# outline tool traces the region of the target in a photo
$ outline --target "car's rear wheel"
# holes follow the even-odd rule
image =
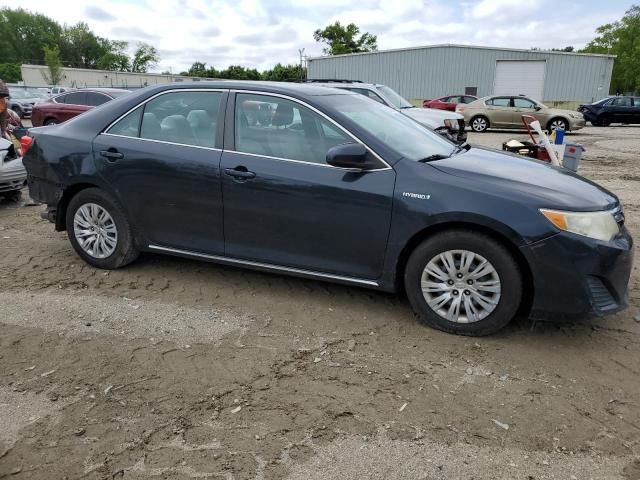
[[[479,336],[495,333],[509,323],[517,313],[523,294],[523,281],[517,262],[504,246],[487,235],[470,230],[451,230],[434,235],[417,247],[409,258],[405,272],[405,288],[410,302],[418,318],[427,325],[446,332],[464,335]]]
[[[44,123],[45,126],[57,125],[58,124],[57,120],[53,119],[47,119]]]
[[[487,117],[481,116],[477,116],[472,119],[470,123],[471,129],[475,132],[480,133],[486,131],[489,127],[489,121]]]
[[[135,260],[139,254],[134,241],[131,227],[123,211],[109,195],[97,188],[90,188],[81,191],[70,200],[66,213],[66,225],[67,233],[71,243],[78,255],[88,263],[98,268],[107,269],[113,269],[121,267]]]

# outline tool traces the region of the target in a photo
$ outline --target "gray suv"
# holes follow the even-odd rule
[[[371,99],[395,109],[455,143],[461,144],[467,140],[464,117],[460,114],[449,111],[415,107],[404,98],[388,86],[377,84],[370,84],[357,81],[329,79],[310,79],[306,82],[324,86],[349,90],[363,95]]]

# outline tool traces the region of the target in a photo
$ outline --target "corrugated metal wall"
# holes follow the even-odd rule
[[[608,95],[614,59],[610,57],[561,54],[544,52],[508,50],[458,46],[435,46],[404,50],[308,59],[308,79],[326,78],[355,79],[371,83],[387,84],[408,99],[427,99],[454,93],[464,93],[465,87],[478,87],[478,96],[492,95],[497,60],[546,60],[544,102],[580,102],[595,101]]]

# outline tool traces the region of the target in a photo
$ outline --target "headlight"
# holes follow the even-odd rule
[[[448,128],[453,130],[457,130],[458,128],[458,121],[454,119],[445,119],[444,121],[444,125]]]
[[[619,233],[619,227],[611,211],[587,212],[574,212],[540,209],[540,212],[556,227],[561,230],[577,234],[604,241],[609,241]]]
[[[581,119],[583,118],[583,115],[580,113],[571,113],[570,115],[572,118]]]

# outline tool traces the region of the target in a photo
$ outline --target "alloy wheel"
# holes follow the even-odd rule
[[[478,117],[480,118],[475,118],[472,123],[472,129],[477,132],[481,132],[487,129],[487,122],[484,118]]]
[[[563,120],[557,119],[553,121],[550,126],[550,130],[552,131],[560,128],[561,129],[566,130],[566,124]]]
[[[449,250],[437,255],[429,261],[423,271],[421,279],[421,287],[424,298],[431,309],[441,317],[451,322],[458,323],[474,323],[482,320],[491,314],[496,308],[500,300],[502,288],[499,276],[495,268],[488,260],[477,253],[465,250]]]
[[[112,217],[107,210],[95,203],[88,203],[82,205],[75,213],[73,221],[75,239],[80,246],[86,253],[92,257],[101,259],[106,258],[113,254],[117,246],[118,238],[118,233],[116,225]]]

